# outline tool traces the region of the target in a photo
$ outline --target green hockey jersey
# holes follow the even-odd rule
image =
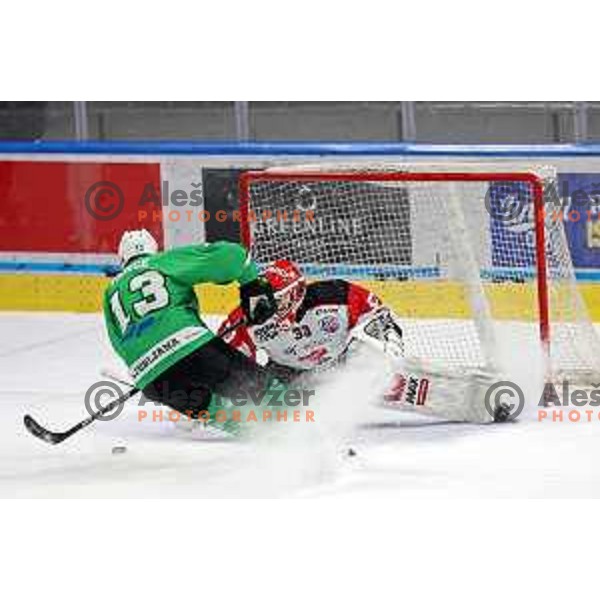
[[[103,306],[105,320],[109,338],[114,349],[127,365],[137,387],[142,388],[150,383],[171,366],[215,337],[202,320],[197,298],[193,286],[202,283],[224,284],[236,281],[242,285],[258,277],[258,269],[243,246],[227,242],[217,242],[212,244],[194,245],[180,247],[158,254],[133,259],[112,282],[105,292]]]

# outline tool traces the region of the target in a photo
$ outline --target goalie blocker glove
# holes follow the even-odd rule
[[[244,314],[249,325],[261,325],[271,318],[277,312],[277,305],[271,285],[263,276],[258,278],[240,287],[240,292],[241,306]]]

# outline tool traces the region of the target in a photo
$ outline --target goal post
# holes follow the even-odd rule
[[[407,324],[408,355],[461,368],[495,367],[495,322],[501,320],[536,321],[548,373],[555,379],[588,380],[600,373],[600,345],[578,290],[562,221],[550,218],[546,206],[548,190],[555,189],[555,175],[548,166],[531,171],[476,165],[398,165],[313,165],[244,172],[240,177],[241,238],[259,264],[286,257],[299,263],[310,278],[338,277],[353,280],[378,293]],[[506,216],[502,211],[511,205],[519,210]]]

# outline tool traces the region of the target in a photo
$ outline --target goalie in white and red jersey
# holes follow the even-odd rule
[[[263,350],[269,358],[269,366],[286,379],[306,371],[322,370],[331,366],[343,358],[352,338],[351,333],[355,327],[378,312],[388,312],[374,294],[355,284],[339,279],[326,280],[307,284],[303,275],[295,264],[287,260],[277,260],[265,268],[263,275],[272,287],[277,306],[277,313],[263,324],[250,327],[242,326],[224,335],[224,339],[231,345],[256,360],[258,350]],[[237,307],[218,330],[221,335],[243,319],[242,307]],[[390,316],[390,328],[394,328],[398,344],[401,344],[402,331]]]
[[[450,419],[483,422],[502,419],[501,413],[491,417],[484,408],[483,394],[492,381],[480,376],[475,383],[437,373],[430,373],[414,363],[403,365],[403,333],[398,319],[373,293],[358,285],[341,279],[334,279],[307,283],[299,268],[289,260],[278,260],[266,266],[262,274],[272,287],[278,311],[265,322],[257,325],[238,325],[245,321],[241,306],[232,311],[217,332],[228,343],[256,361],[260,350],[268,359],[266,366],[278,378],[288,382],[300,375],[329,368],[343,360],[353,339],[364,342],[397,360],[399,366],[383,398],[387,406],[413,406]]]

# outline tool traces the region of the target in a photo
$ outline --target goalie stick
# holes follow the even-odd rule
[[[55,445],[62,442],[101,417],[123,404],[132,397],[142,391],[135,387],[131,387],[131,389],[88,417],[64,432],[55,432],[47,429],[41,425],[32,417],[28,414],[24,416],[23,420],[25,428],[34,436],[50,444]],[[222,333],[223,337],[246,323],[246,319],[241,319],[229,327]],[[132,384],[110,373],[106,370],[102,370],[102,375],[126,385],[132,386]]]

